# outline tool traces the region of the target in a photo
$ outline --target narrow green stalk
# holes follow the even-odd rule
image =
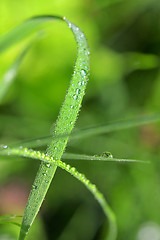
[[[65,137],[57,139],[53,139],[47,150],[47,155],[52,156],[54,160],[60,160],[66,146],[70,132],[71,132],[75,123],[81,104],[84,95],[87,82],[88,78],[89,68],[89,51],[88,47],[87,42],[82,31],[76,26],[64,18],[62,19],[66,22],[73,33],[78,47],[78,53],[73,75],[65,100],[63,104],[53,132],[53,136],[55,137],[59,135],[65,134],[69,135]],[[44,199],[51,182],[55,173],[57,167],[55,163],[47,164],[41,163],[41,164],[36,177],[25,209],[24,216],[20,233],[19,240],[23,240],[28,232],[37,214]]]
[[[10,67],[3,77],[0,83],[0,104],[1,104],[3,99],[8,92],[9,89],[18,73],[18,71],[24,58],[26,55],[30,47],[30,45],[26,47],[20,54],[14,62]]]
[[[71,160],[76,160],[99,161],[110,162],[127,163],[136,163],[149,164],[150,162],[151,161],[147,161],[132,159],[119,159],[110,157],[113,155],[106,157],[102,156],[98,156],[94,155],[95,156],[81,154],[65,153],[64,153],[62,157],[62,159]],[[31,150],[30,150],[27,148],[23,148],[22,146],[19,148],[8,148],[7,146],[3,146],[1,150],[0,148],[0,156],[16,156],[29,157],[35,159],[39,159],[39,158],[36,157],[39,155],[35,155],[35,151]],[[41,161],[48,163],[50,163],[50,160],[49,162],[45,159],[40,159]],[[43,155],[45,154],[43,153],[42,153]],[[22,152],[21,150],[22,148]],[[25,152],[26,150],[26,154]],[[39,153],[38,151],[37,153]],[[48,157],[48,154],[47,155]]]
[[[110,123],[103,125],[97,125],[86,128],[78,129],[73,130],[71,134],[70,135],[70,139],[79,138],[89,137],[101,134],[108,133],[125,129],[133,128],[134,127],[138,127],[146,125],[160,122],[160,114],[158,113],[150,116],[142,117],[130,120],[126,120],[118,121]],[[48,136],[44,137],[35,139],[25,140],[15,144],[12,144],[13,147],[19,146],[21,145],[25,147],[37,147],[48,144],[50,142],[51,138],[51,136]],[[54,137],[54,139],[59,138],[66,136],[65,134]]]
[[[105,199],[103,195],[99,191],[94,184],[93,184],[86,178],[84,174],[79,173],[75,168],[70,166],[70,165],[65,163],[60,160],[54,160],[54,158],[49,156],[46,154],[36,151],[30,150],[26,148],[8,148],[5,150],[3,150],[0,152],[9,155],[14,155],[32,158],[35,159],[41,160],[47,169],[51,169],[51,164],[54,164],[54,167],[59,167],[63,169],[68,172],[84,184],[89,191],[93,194],[95,198],[101,206],[104,213],[107,216],[109,224],[109,230],[106,236],[106,240],[115,240],[116,238],[117,233],[116,220],[115,216]],[[33,185],[35,189],[37,189],[37,185]],[[49,181],[47,180],[45,179],[45,181]],[[47,176],[46,172],[45,175]],[[45,183],[48,184],[48,182]],[[25,232],[24,235],[25,237]]]

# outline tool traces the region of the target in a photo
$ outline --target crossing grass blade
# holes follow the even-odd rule
[[[0,53],[6,50],[40,28],[45,22],[56,20],[61,20],[65,21],[74,34],[75,39],[77,43],[77,47],[78,53],[73,75],[71,83],[67,94],[54,129],[52,141],[47,150],[47,154],[50,156],[55,156],[53,157],[59,161],[65,149],[68,139],[69,135],[73,128],[78,115],[82,100],[84,95],[89,73],[89,51],[88,47],[87,42],[83,33],[78,27],[69,21],[65,18],[53,16],[39,16],[28,20],[24,22],[20,25],[5,35],[0,37]],[[45,196],[53,177],[57,167],[55,164],[50,164],[50,166],[41,163],[41,165],[32,188],[27,205],[25,211],[23,220],[19,239],[22,240],[24,239],[37,214]],[[63,135],[63,134],[68,135],[67,137],[60,138],[56,141],[53,136]]]
[[[102,156],[98,156],[94,155],[95,156],[81,154],[65,153],[64,153],[62,157],[62,159],[69,160],[76,160],[93,161],[111,162],[124,163],[142,163],[147,164],[151,162],[147,161],[146,161],[134,159],[122,159],[114,158],[110,157],[113,155],[106,157]],[[1,148],[0,153],[0,160],[4,159],[1,157],[5,156],[9,156],[8,157],[12,156],[16,156],[27,157],[34,159],[37,159],[46,163],[50,163],[50,161],[47,161],[45,158],[39,159],[37,155],[41,153],[38,151],[30,150],[27,148],[20,147],[20,148],[8,148],[4,149]],[[43,156],[45,156],[44,152],[43,154],[42,152]],[[36,153],[38,154],[35,154]]]
[[[62,160],[54,160],[53,157],[48,156],[48,154],[45,154],[38,151],[34,151],[26,148],[17,148],[11,149],[7,148],[0,152],[0,154],[2,153],[6,154],[10,156],[12,155],[21,156],[38,160],[43,161],[46,166],[49,165],[53,164],[57,167],[59,167],[68,172],[77,179],[82,182],[85,186],[93,195],[100,205],[105,215],[107,216],[109,224],[109,228],[106,234],[106,238],[105,239],[111,240],[116,239],[117,232],[116,219],[114,214],[110,207],[106,201],[102,193],[100,193],[96,186],[97,185],[92,184],[85,176],[84,174],[80,173],[73,167],[66,163],[61,161]]]
[[[119,131],[121,130],[133,128],[160,122],[160,113],[159,115],[158,113],[153,115],[127,120],[123,120],[105,124],[101,125],[98,125],[85,128],[77,129],[73,130],[73,132],[69,135],[70,137],[70,142],[72,139],[79,138],[77,139],[94,136],[107,133]],[[34,147],[44,146],[48,144],[53,138],[56,139],[68,136],[68,134],[61,134],[63,135],[53,136],[45,136],[40,138],[34,139],[25,140],[20,142],[14,143],[10,146],[14,147],[19,146],[27,147],[31,147],[36,148]]]

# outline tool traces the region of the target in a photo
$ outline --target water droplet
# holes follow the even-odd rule
[[[49,169],[50,165],[51,164],[46,164],[46,168],[47,166]]]
[[[48,174],[44,173],[42,174],[45,176]]]
[[[85,85],[85,81],[83,79],[82,84],[84,87]]]
[[[86,76],[86,71],[85,70],[81,70],[81,76],[84,77]]]
[[[70,165],[68,165],[66,167],[68,171],[70,169]]]
[[[80,89],[76,89],[76,94],[79,94],[80,93]]]
[[[76,170],[73,166],[71,169],[72,173],[73,172]]]
[[[6,145],[2,145],[2,148],[7,149],[9,147]]]
[[[73,95],[73,97],[76,101],[78,97],[77,95]]]
[[[72,27],[72,25],[69,21],[69,23],[68,25],[70,29]]]
[[[90,53],[90,51],[88,50],[86,50],[85,55],[89,55]]]
[[[107,158],[113,158],[113,155],[109,152],[103,152],[101,156]]]
[[[81,86],[82,84],[83,83],[79,82],[78,85]]]
[[[32,189],[34,190],[38,189],[38,186],[34,185],[32,185]]]
[[[71,105],[70,108],[73,109],[73,105]]]

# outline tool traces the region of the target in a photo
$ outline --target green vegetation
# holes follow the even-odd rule
[[[158,8],[158,2],[149,0],[144,3],[121,1],[94,1],[89,5],[85,2],[68,4],[68,8],[64,7],[70,18],[82,28],[88,37],[90,51],[84,34],[79,28],[64,17],[50,16],[50,10],[53,6],[39,2],[38,10],[34,12],[34,5],[37,1],[28,1],[27,5],[32,4],[33,9],[26,10],[25,14],[19,14],[17,19],[11,13],[9,0],[2,4],[2,13],[6,8],[12,21],[3,23],[6,16],[2,14],[2,30],[0,37],[0,61],[1,65],[0,76],[0,132],[1,136],[0,159],[0,179],[1,183],[0,192],[0,239],[60,239],[84,239],[88,240],[101,239],[111,240],[118,239],[140,240],[149,234],[150,228],[158,235],[160,231],[160,220],[158,212],[160,195],[158,171],[159,167],[159,124],[160,120],[159,107],[159,85],[158,27],[155,23],[154,16]],[[80,116],[78,116],[88,80],[90,65],[91,69],[90,79]],[[59,169],[63,169],[79,180],[81,184],[74,182],[73,178],[63,174]],[[83,184],[90,191],[99,204],[83,189]],[[76,41],[65,26],[64,21],[72,31]],[[153,32],[147,39],[147,29]],[[77,57],[74,65],[75,53],[77,43]],[[65,94],[70,77],[71,81],[66,95]],[[79,9],[83,10],[80,15],[75,15]],[[15,13],[20,5],[15,3]],[[91,50],[91,63],[88,62]],[[72,132],[76,119],[77,123],[75,128]],[[153,20],[148,25],[148,18]],[[56,15],[62,13],[57,9]],[[64,103],[60,107],[65,95]],[[71,15],[72,10],[76,17]],[[46,5],[49,9],[44,11]],[[43,206],[38,214],[43,201]],[[54,119],[55,124],[51,125]],[[150,10],[151,5],[153,14]]]

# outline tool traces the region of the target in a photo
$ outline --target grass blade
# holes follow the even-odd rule
[[[19,227],[21,227],[21,224],[20,224],[11,220],[15,219],[22,218],[22,216],[12,215],[3,215],[5,216],[0,216],[0,224],[10,224],[15,225]]]
[[[131,120],[123,120],[110,123],[109,123],[106,125],[96,126],[88,128],[84,128],[79,130],[76,130],[72,133],[71,138],[80,138],[92,136],[101,134],[113,132],[121,130],[126,129],[137,127],[144,125],[153,123],[160,122],[160,114],[155,114],[157,115],[146,116],[148,117],[143,117]]]
[[[58,17],[54,16],[38,16],[40,17],[33,18],[25,22],[2,38],[0,40],[0,52],[4,51],[9,47],[21,40],[36,29],[43,23],[47,21],[51,21],[56,19],[65,21],[73,32],[77,45],[78,53],[73,75],[70,86],[67,93],[65,100],[63,104],[57,121],[54,130],[53,135],[55,138],[53,137],[52,141],[47,150],[48,155],[54,156],[54,159],[60,160],[61,157],[65,149],[68,139],[69,135],[73,128],[80,108],[83,97],[85,93],[86,84],[88,79],[89,67],[89,52],[87,42],[82,31],[76,26],[65,18]],[[41,163],[30,194],[27,205],[25,209],[24,216],[20,233],[19,240],[25,239],[26,235],[36,216],[40,208],[45,196],[53,177],[57,167],[55,164],[47,164]],[[65,137],[57,139],[58,135],[68,135]]]
[[[149,124],[156,123],[160,122],[160,114],[156,114],[154,115],[148,116],[130,120],[123,120],[110,123],[102,125],[94,126],[80,129],[76,129],[69,135],[71,140],[75,138],[81,138],[99,135],[101,134],[113,132],[131,128],[138,127]],[[61,135],[57,135],[52,137],[50,134],[50,136],[46,136],[39,138],[35,139],[31,139],[22,141],[15,144],[9,145],[12,147],[20,146],[27,147],[37,147],[46,145],[51,141],[51,137],[52,139],[56,139],[68,136],[68,134],[63,134]]]
[[[13,82],[13,81],[17,75],[19,68],[22,62],[30,47],[30,45],[24,49],[20,54],[12,65],[5,74],[2,79],[0,83],[0,104],[1,104],[3,99],[8,91]]]
[[[120,163],[124,162],[135,163],[150,163],[147,161],[145,161],[133,159],[119,159],[111,157],[112,155],[108,157],[100,156],[95,156],[97,155],[92,156],[88,155],[78,154],[68,153],[64,153],[62,158],[64,159],[73,160],[80,160],[97,161],[114,162],[118,162]]]
[[[9,48],[21,41],[23,40],[31,34],[35,32],[40,29],[45,22],[54,21],[52,20],[62,19],[62,18],[58,16],[53,16],[47,15],[45,16],[39,16],[31,18],[25,21],[20,25],[16,27],[12,30],[5,34],[0,37],[0,53],[4,52],[5,51]]]
[[[65,153],[64,153],[62,157],[62,159],[71,160],[78,160],[97,161],[111,162],[126,163],[151,163],[148,161],[139,160],[133,159],[120,159],[108,157],[100,156],[93,156],[81,154]],[[5,148],[4,149],[0,151],[0,156],[17,156],[28,157],[33,159],[37,159],[42,161],[46,163],[50,163],[50,161],[46,160],[45,155],[46,157],[45,153],[42,153],[38,151],[30,150],[27,148],[19,147],[21,148],[9,148],[5,146],[4,146]],[[41,154],[45,157],[40,159],[36,157],[38,156],[41,156]]]
[[[9,155],[14,155],[26,157],[43,161],[46,166],[48,168],[54,164],[54,166],[59,167],[67,171],[68,172],[84,184],[87,188],[94,196],[96,200],[97,200],[108,219],[109,223],[109,232],[106,237],[106,239],[111,240],[115,240],[116,238],[117,233],[116,220],[115,216],[108,204],[103,196],[99,191],[94,184],[93,184],[86,178],[84,174],[79,173],[75,168],[70,166],[70,165],[65,163],[60,160],[54,160],[54,158],[53,157],[49,157],[48,154],[40,153],[42,152],[30,150],[26,148],[19,148],[9,149],[8,147],[8,149],[1,151],[0,154],[3,153]]]

